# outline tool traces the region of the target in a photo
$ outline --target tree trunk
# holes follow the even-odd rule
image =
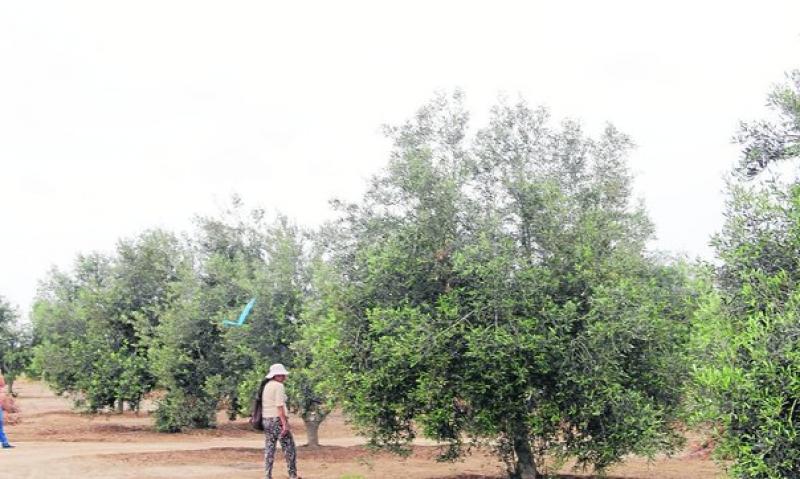
[[[532,452],[530,445],[529,439],[527,435],[515,435],[513,445],[515,454],[517,459],[515,475],[517,479],[537,479],[538,475]]]
[[[239,403],[240,405],[239,399],[237,395],[233,395],[229,403],[227,410],[227,414],[229,421],[233,421],[237,418],[239,409]]]
[[[307,434],[307,447],[319,447],[319,443],[318,432],[321,421],[316,419],[312,420],[303,420],[306,428]]]
[[[124,413],[124,401],[123,399],[119,399],[118,401],[117,408],[117,412],[120,414]]]

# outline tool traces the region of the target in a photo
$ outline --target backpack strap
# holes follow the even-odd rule
[[[255,398],[258,403],[262,402],[264,388],[269,381],[271,379],[264,378],[260,384],[256,398]]]

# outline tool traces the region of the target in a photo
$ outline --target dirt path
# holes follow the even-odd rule
[[[0,450],[0,478],[31,479],[94,478],[112,479],[123,478],[255,479],[263,477],[263,442],[259,435],[249,430],[243,420],[230,422],[220,415],[218,429],[210,431],[193,431],[182,434],[160,434],[154,431],[151,417],[146,413],[85,415],[72,412],[70,401],[55,396],[39,383],[22,381],[15,388],[19,393],[18,401],[23,409],[22,423],[6,427],[9,438],[18,446],[12,450]],[[436,447],[429,442],[420,442],[408,459],[385,454],[372,454],[363,447],[364,440],[354,434],[340,415],[335,415],[325,422],[320,431],[322,449],[301,448],[298,453],[300,472],[308,479],[384,479],[494,479],[502,477],[502,467],[492,456],[479,452],[455,464],[435,462]],[[636,457],[610,472],[612,478],[695,479],[724,477],[714,463],[705,459],[685,455],[652,463]],[[275,479],[286,477],[285,463],[278,457],[275,466]],[[301,422],[293,422],[297,443],[304,444],[305,436]]]
[[[127,471],[123,468],[111,467],[107,464],[99,468],[97,462],[98,457],[119,454],[149,454],[166,451],[200,451],[218,447],[258,448],[257,441],[211,441],[189,444],[178,442],[162,442],[157,444],[141,443],[88,442],[40,442],[17,442],[17,447],[12,451],[4,451],[1,461],[3,477],[22,477],[26,478],[85,477],[143,477],[139,468]]]

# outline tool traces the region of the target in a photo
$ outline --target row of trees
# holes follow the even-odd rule
[[[157,229],[120,242],[114,255],[81,255],[70,272],[52,271],[42,284],[33,309],[33,370],[59,391],[74,392],[88,409],[137,407],[148,393],[158,392],[157,425],[163,431],[213,426],[217,408],[226,407],[231,418],[246,412],[253,390],[270,362],[281,361],[292,367],[291,400],[315,443],[317,427],[336,401],[375,445],[403,452],[418,433],[444,442],[443,459],[464,455],[474,443],[492,448],[507,465],[510,477],[538,478],[545,458],[576,458],[580,464],[603,470],[630,453],[650,455],[680,446],[677,425],[689,418],[714,424],[721,457],[732,459],[736,477],[763,478],[793,477],[800,468],[800,323],[799,319],[800,185],[760,179],[773,162],[795,158],[800,150],[800,73],[770,97],[782,117],[778,123],[745,124],[742,128],[743,160],[731,182],[726,226],[714,239],[719,265],[687,264],[647,250],[654,229],[642,207],[633,200],[625,159],[632,142],[611,126],[593,139],[575,122],[552,123],[547,112],[521,103],[494,106],[487,125],[472,132],[460,93],[437,97],[405,124],[386,130],[394,144],[388,167],[374,178],[362,199],[352,204],[336,202],[340,219],[314,231],[302,231],[284,217],[268,223],[262,211],[247,212],[238,200],[220,218],[197,218],[195,231],[182,237]],[[244,328],[222,328],[252,296],[258,301]]]
[[[308,280],[310,261],[302,232],[283,217],[268,225],[261,210],[245,213],[240,201],[234,198],[231,209],[219,218],[198,218],[194,235],[181,237],[162,230],[147,231],[134,238],[120,241],[113,255],[79,255],[71,272],[52,270],[38,291],[32,314],[35,347],[31,369],[45,379],[58,393],[74,392],[80,404],[92,412],[107,408],[138,409],[143,398],[156,389],[162,392],[155,415],[158,430],[176,432],[186,427],[214,427],[217,406],[224,403],[232,419],[249,407],[252,392],[270,361],[282,360],[302,372],[309,360],[290,347],[300,338],[301,317],[307,300],[313,295]],[[303,391],[301,413],[309,418],[310,428],[327,409],[310,391]],[[243,328],[222,328],[222,320],[234,318],[251,297],[257,297],[257,305]]]

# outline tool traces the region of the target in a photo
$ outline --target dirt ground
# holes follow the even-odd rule
[[[208,431],[193,431],[181,434],[161,434],[154,431],[151,417],[146,413],[88,415],[72,412],[70,400],[54,396],[42,383],[22,380],[14,385],[22,411],[20,424],[6,425],[6,432],[16,449],[0,450],[0,478],[28,479],[97,478],[111,479],[122,478],[152,479],[175,478],[206,479],[255,479],[263,477],[263,440],[260,435],[249,430],[244,420],[230,422],[220,414],[219,429]],[[434,444],[422,441],[415,446],[413,454],[407,458],[371,453],[363,447],[364,440],[354,434],[340,415],[334,415],[323,423],[319,433],[322,447],[314,449],[300,447],[298,453],[299,473],[307,479],[499,479],[503,477],[503,467],[494,458],[479,451],[457,463],[439,463],[434,460],[438,449]],[[609,478],[629,478],[692,479],[725,477],[720,468],[690,448],[673,458],[660,458],[652,462],[639,458],[632,458],[609,472]],[[291,421],[298,445],[305,442],[304,428],[301,421]],[[280,452],[275,465],[275,479],[288,477]],[[590,476],[566,469],[561,471],[561,479]]]

